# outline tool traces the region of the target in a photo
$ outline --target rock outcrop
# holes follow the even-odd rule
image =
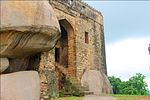
[[[42,52],[51,50],[55,45],[57,41],[60,37],[60,29],[58,21],[50,4],[48,0],[14,0],[4,0],[0,1],[0,35],[0,78],[1,83],[0,96],[0,100],[39,100],[40,98],[40,84],[38,72],[30,70],[35,70],[35,66],[36,68],[40,59],[40,53]],[[11,73],[14,72],[16,73]]]
[[[15,57],[28,55],[39,52],[49,50],[53,48],[56,42],[59,38],[60,37],[60,33],[59,24],[57,19],[54,14],[54,12],[48,1],[38,1],[40,0],[28,1],[19,0],[15,1],[16,0],[8,1],[2,0],[1,3],[1,9],[0,16],[1,14],[0,34],[0,38],[1,36],[0,43],[0,56],[3,57],[15,58]]]
[[[1,82],[0,87],[1,87],[0,90],[0,100],[39,100],[40,96],[40,84],[38,72],[34,71],[20,71],[22,72],[18,72],[9,74],[0,75]]]

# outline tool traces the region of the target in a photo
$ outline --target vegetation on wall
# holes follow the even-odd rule
[[[60,97],[65,96],[83,96],[84,94],[76,87],[75,82],[73,79],[67,77],[66,76],[65,81],[63,89],[59,92],[59,95]]]
[[[46,74],[48,82],[48,93],[47,94],[48,98],[58,98],[59,97],[58,88],[57,76],[55,71],[53,70],[50,71],[46,70]]]
[[[131,79],[130,77],[128,81],[123,81],[119,78],[117,78],[114,76],[112,76],[108,77],[113,89],[114,94],[119,94],[134,95],[148,95],[149,93],[147,87],[148,87],[146,82],[144,81],[145,77],[143,74],[138,73],[134,76],[131,77]]]

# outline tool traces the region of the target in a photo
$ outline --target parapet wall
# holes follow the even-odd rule
[[[76,14],[76,13],[80,13],[81,18],[82,17],[89,18],[101,24],[103,24],[103,17],[101,13],[102,12],[100,12],[97,10],[93,8],[86,3],[78,0],[72,0],[74,1],[68,0],[50,0],[50,2],[53,6],[53,3],[58,10],[59,9],[61,9],[61,10],[66,11],[62,9],[64,9],[72,10],[71,14],[77,15]],[[62,5],[62,7],[60,7],[60,5],[61,3]],[[55,5],[59,5],[59,6],[57,6]]]

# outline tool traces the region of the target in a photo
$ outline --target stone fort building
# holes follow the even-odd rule
[[[107,76],[106,60],[105,55],[105,51],[104,32],[103,21],[103,17],[101,13],[85,3],[80,0],[50,0],[50,4],[51,4],[57,18],[58,19],[61,30],[61,37],[52,51],[43,53],[42,52],[40,66],[40,71],[46,70],[52,68],[52,65],[56,71],[57,73],[58,71],[58,78],[59,82],[61,82],[62,77],[73,77],[83,85],[87,83],[89,85],[90,91],[97,93],[111,93],[111,88],[106,76]],[[96,78],[90,81],[88,79],[88,77],[91,78]],[[59,86],[60,89],[63,83],[60,83],[59,83],[60,87]],[[95,81],[95,84],[90,84]],[[44,78],[43,73],[41,73]],[[45,76],[46,78],[46,73]]]
[[[0,32],[1,38],[0,51],[1,67],[0,71],[2,75],[0,76],[2,77],[9,73],[21,71],[31,71],[33,70],[38,72],[40,77],[41,94],[41,98],[51,94],[54,92],[63,90],[65,85],[65,79],[69,79],[69,80],[76,88],[80,89],[84,87],[86,92],[91,92],[95,94],[112,93],[111,86],[107,78],[107,73],[105,53],[104,29],[103,24],[103,17],[101,13],[82,1],[80,0],[51,0],[43,1],[45,0],[37,1],[11,1],[7,2],[2,0],[1,24],[1,28]],[[4,81],[2,93],[6,92],[5,91],[5,78]],[[6,97],[5,94],[1,97]]]

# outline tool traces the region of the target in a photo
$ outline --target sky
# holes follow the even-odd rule
[[[87,3],[96,9],[101,12],[104,18],[104,25],[106,52],[106,58],[108,75],[111,76],[113,75],[120,78],[125,81],[129,79],[129,78],[137,73],[141,73],[146,76],[145,82],[146,81],[147,83],[150,90],[150,56],[148,52],[148,47],[150,43],[150,1],[138,1],[134,0],[130,1],[129,0],[125,1],[121,1],[117,0],[118,1],[113,1],[107,0],[109,1],[103,0],[83,0]]]

